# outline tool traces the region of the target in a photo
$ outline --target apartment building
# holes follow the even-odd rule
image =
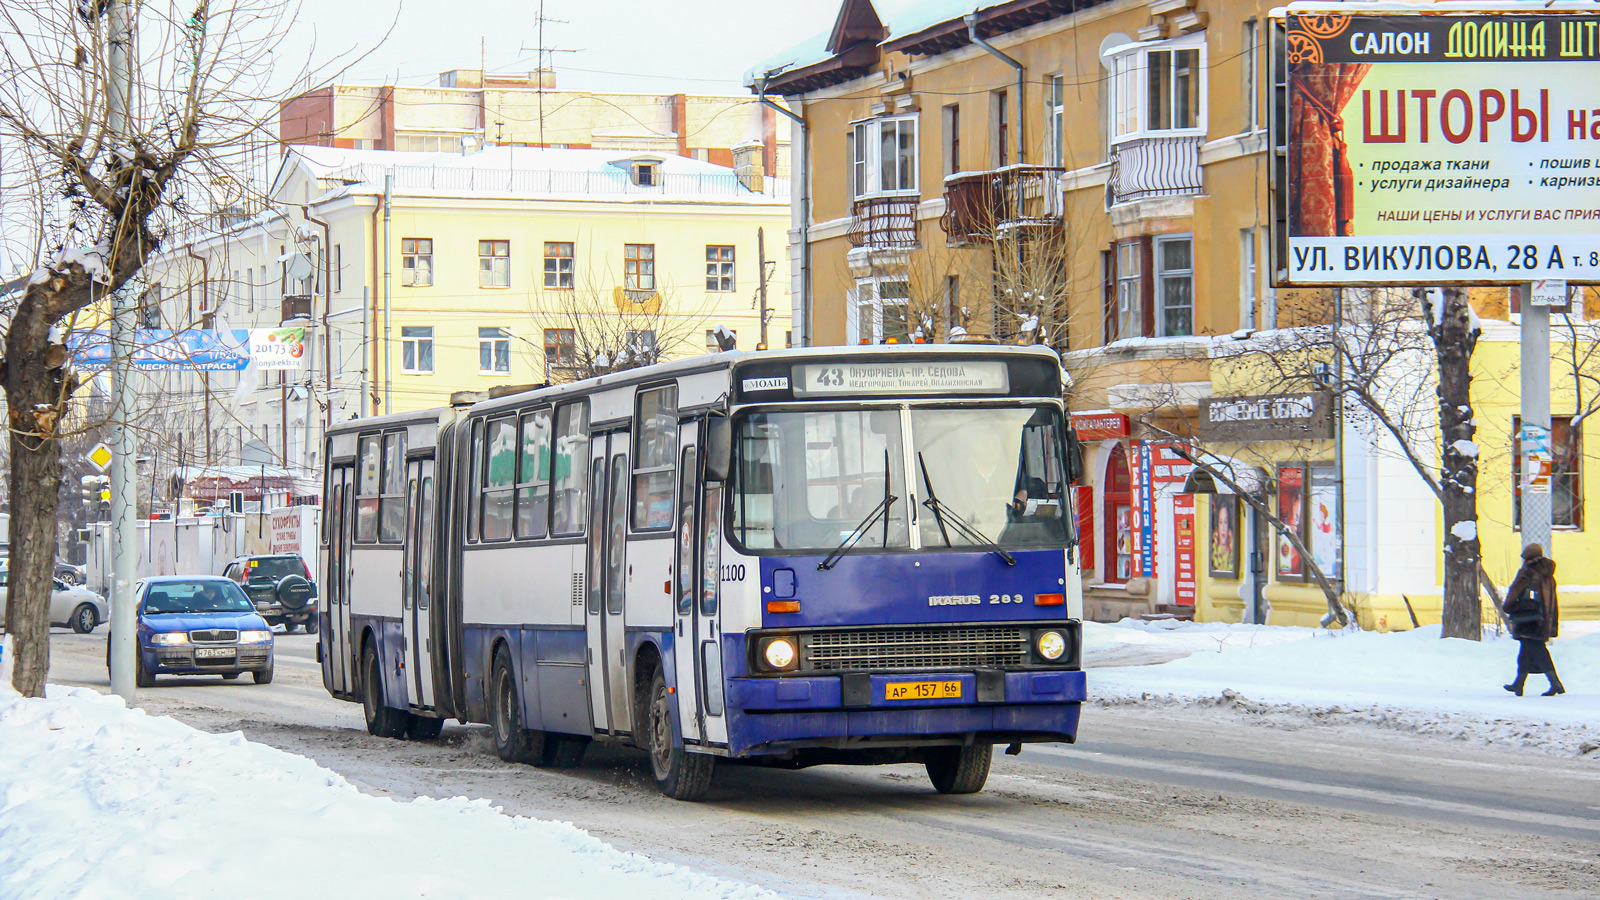
[[[1312,366],[1301,382],[1270,385],[1295,395],[1246,427],[1211,428],[1205,412],[1216,406],[1219,421],[1269,388],[1239,364],[1251,351],[1270,359],[1273,335],[1296,334],[1378,302],[1375,294],[1272,288],[1269,267],[1268,14],[1274,4],[1207,0],[1022,0],[960,4],[843,0],[833,28],[751,68],[746,79],[754,94],[782,100],[805,124],[794,154],[795,188],[790,230],[795,329],[813,343],[993,340],[1054,345],[1074,378],[1070,399],[1089,467],[1077,499],[1087,614],[1100,619],[1164,610],[1216,619],[1315,625],[1329,609],[1303,555],[1335,581],[1366,628],[1407,628],[1438,620],[1442,598],[1441,517],[1436,499],[1392,437],[1321,393]],[[1480,480],[1485,566],[1504,585],[1516,567],[1520,543],[1512,513],[1515,335],[1506,291],[1474,291],[1473,303],[1489,323],[1479,346],[1474,398],[1497,419],[1482,422]],[[1578,585],[1600,583],[1600,565],[1580,522],[1585,472],[1582,425],[1565,432],[1566,518],[1554,538],[1554,554]],[[1218,486],[1174,451],[1174,440],[1198,440],[1236,478]],[[1600,591],[1564,590],[1564,611],[1600,616]],[[1401,381],[1427,384],[1432,364],[1425,353],[1405,357]],[[1579,403],[1572,373],[1555,372],[1556,410]],[[1298,547],[1239,493],[1256,496],[1302,539]],[[1567,349],[1595,345],[1581,311]],[[1430,390],[1413,393],[1412,416],[1432,408]],[[1438,449],[1424,441],[1425,464]]]
[[[787,183],[672,154],[492,146],[466,154],[290,146],[271,187],[267,211],[242,220],[218,219],[213,230],[173,244],[145,272],[155,302],[146,319],[174,328],[304,328],[295,363],[286,369],[173,376],[206,383],[213,463],[265,461],[316,475],[323,427],[335,421],[446,404],[452,393],[576,378],[633,364],[716,351],[715,328],[730,330],[739,349],[755,350],[762,339],[781,347],[788,336],[788,273],[780,247],[788,216]],[[760,318],[764,282],[769,315]]]

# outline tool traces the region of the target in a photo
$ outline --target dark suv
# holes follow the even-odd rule
[[[223,575],[240,585],[269,626],[282,624],[287,632],[294,632],[302,624],[308,633],[317,632],[317,589],[307,565],[299,554],[275,554],[238,557],[227,565]]]

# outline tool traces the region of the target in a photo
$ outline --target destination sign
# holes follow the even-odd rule
[[[1010,388],[1006,363],[999,361],[909,361],[848,363],[796,366],[794,381],[796,396],[881,395],[970,393],[979,394],[1006,394]]]

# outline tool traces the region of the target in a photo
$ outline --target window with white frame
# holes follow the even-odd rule
[[[1170,235],[1156,238],[1154,252],[1156,269],[1157,334],[1163,338],[1193,335],[1194,302],[1193,297],[1193,243],[1191,235]]]
[[[917,174],[918,144],[917,117],[911,116],[875,119],[856,124],[848,140],[851,168],[852,195],[856,198],[881,194],[914,192],[918,189]]]
[[[1065,83],[1062,74],[1048,76],[1046,88],[1046,114],[1049,166],[1065,166],[1064,108],[1065,96]]]
[[[897,343],[906,343],[909,337],[908,316],[909,282],[902,278],[873,278],[859,281],[853,291],[854,314],[850,320],[851,340],[858,343],[877,344],[893,340]]]
[[[402,263],[401,286],[431,286],[433,282],[433,240],[426,238],[401,238]]]
[[[1205,43],[1202,33],[1169,41],[1132,45],[1110,56],[1112,102],[1110,106],[1113,142],[1155,134],[1203,132],[1205,126],[1204,87]]]
[[[1256,325],[1257,283],[1258,276],[1257,257],[1257,228],[1247,228],[1240,231],[1240,265],[1239,272],[1240,294],[1240,329],[1254,329]]]
[[[434,350],[433,326],[401,326],[402,348],[402,371],[406,374],[432,374],[434,370],[433,354]]]
[[[509,249],[509,240],[478,240],[478,254],[480,258],[479,284],[481,288],[497,288],[510,287]]]
[[[548,242],[544,242],[544,285],[545,289],[570,290],[574,288],[574,242]]]
[[[706,250],[706,290],[710,292],[731,292],[735,290],[734,268],[735,248],[731,246],[707,245]]]
[[[480,327],[478,331],[479,343],[479,374],[509,374],[509,334],[501,327]]]

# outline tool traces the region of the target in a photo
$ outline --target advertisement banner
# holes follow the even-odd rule
[[[303,367],[306,352],[304,327],[280,327],[250,330],[250,356],[260,370],[295,370]]]
[[[1196,601],[1196,579],[1195,499],[1193,494],[1179,494],[1174,497],[1175,547],[1175,604],[1182,606],[1194,606]]]
[[[1519,284],[1539,279],[1600,283],[1600,94],[1600,15],[1590,12],[1340,15],[1331,4],[1326,15],[1297,8],[1285,13],[1282,53],[1288,92],[1286,132],[1275,134],[1288,163],[1275,171],[1274,190],[1283,241],[1275,241],[1275,285]]]
[[[1156,573],[1154,538],[1154,526],[1155,520],[1152,445],[1147,441],[1140,441],[1138,449],[1138,482],[1137,487],[1139,499],[1139,574],[1145,577],[1154,577]]]
[[[215,330],[194,329],[178,331],[164,329],[141,329],[134,333],[131,363],[134,368],[145,371],[167,371],[184,370],[222,372],[243,370],[250,361],[250,333],[245,329]],[[112,357],[109,331],[99,330],[71,333],[66,341],[75,365],[85,368],[104,368],[110,365]]]

